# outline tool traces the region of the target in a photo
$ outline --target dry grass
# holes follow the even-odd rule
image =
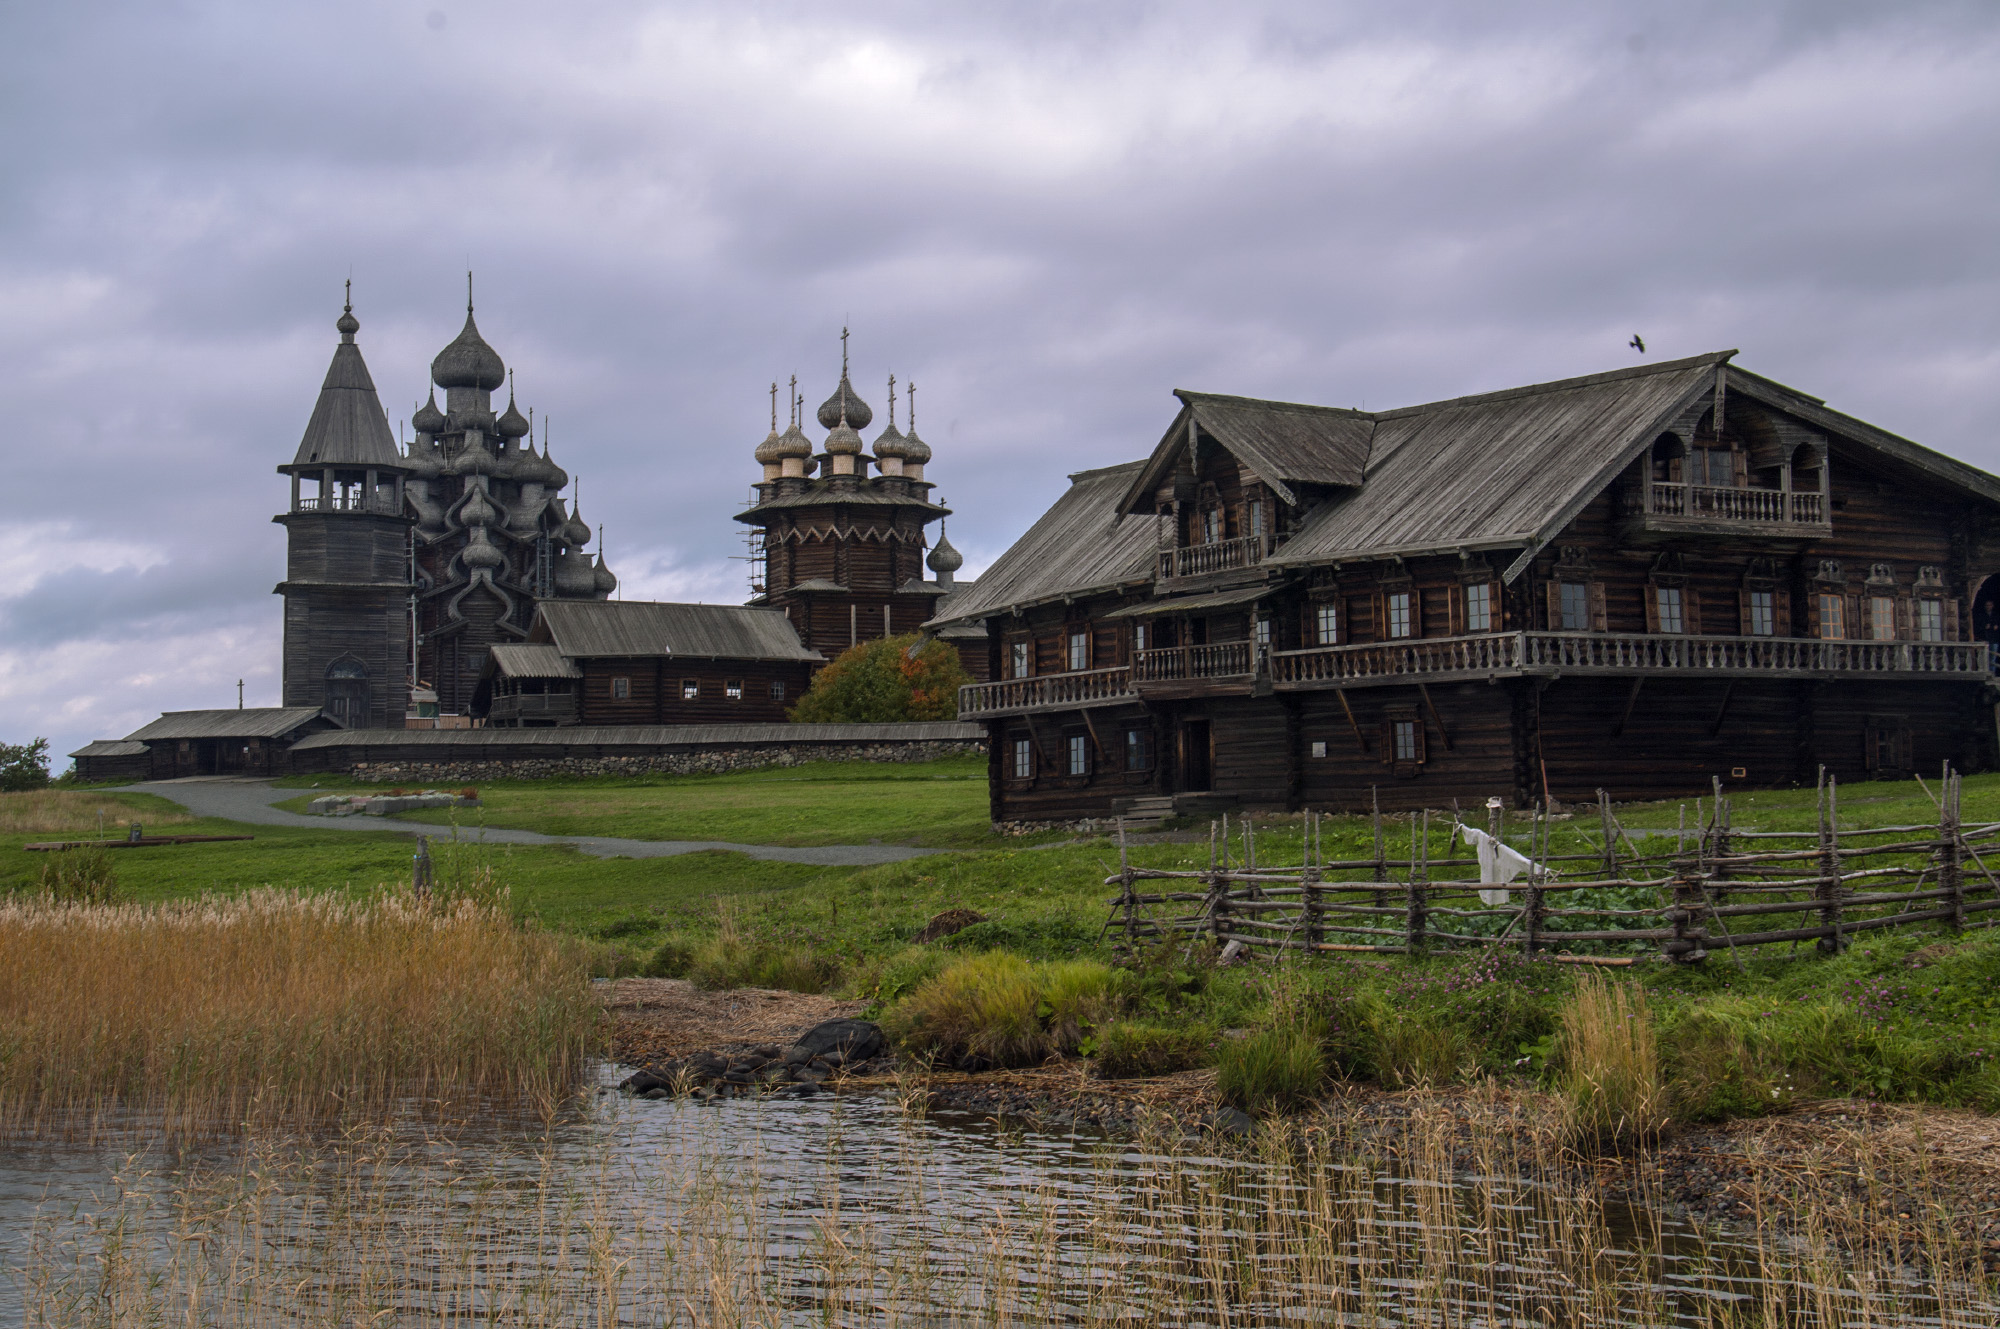
[[[1578,1138],[1602,1143],[1654,1139],[1670,1120],[1670,1104],[1643,988],[1590,974],[1580,980],[1562,1011],[1558,1046],[1561,1068],[1560,1086],[1568,1105],[1571,1129]]]
[[[417,1323],[910,1326],[1476,1324],[1770,1326],[1786,1329],[1993,1323],[1993,1285],[1966,1266],[1949,1223],[1932,1223],[1932,1260],[1918,1266],[1840,1209],[1813,1215],[1795,1243],[1755,1234],[1731,1248],[1675,1238],[1606,1210],[1549,1133],[1488,1131],[1470,1144],[1449,1101],[1415,1094],[1409,1116],[1394,1124],[1328,1117],[1273,1126],[1237,1158],[1167,1137],[1108,1148],[1083,1161],[1009,1154],[967,1171],[920,1122],[873,1110],[846,1124],[836,1113],[810,1142],[760,1139],[755,1117],[673,1105],[568,1140],[473,1143],[372,1132],[304,1150],[251,1140],[237,1166],[206,1177],[125,1169],[97,1197],[37,1217],[18,1276],[28,1323],[59,1326]]]
[[[0,1131],[77,1130],[128,1108],[160,1113],[171,1130],[234,1129],[250,1123],[310,1123],[378,1117],[412,1101],[492,1095],[553,1101],[575,1087],[596,1045],[599,1012],[574,943],[516,924],[500,909],[465,899],[428,905],[390,895],[365,901],[264,890],[246,896],[152,905],[89,905],[19,897],[0,905]]]
[[[0,793],[0,834],[30,834],[47,833],[89,837],[123,838],[129,821],[140,820],[148,827],[186,823],[194,819],[184,813],[140,812],[114,798],[95,793],[51,790]]]

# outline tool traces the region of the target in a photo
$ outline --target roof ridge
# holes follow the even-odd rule
[[[1239,404],[1267,410],[1290,411],[1306,413],[1328,413],[1355,419],[1373,419],[1375,414],[1356,408],[1331,406],[1258,398],[1229,394],[1209,393],[1176,388],[1171,392],[1191,407],[1196,401],[1229,404]]]
[[[1147,460],[1142,458],[1106,466],[1070,473],[1067,477],[1072,484],[1084,480],[1098,478],[1115,472],[1145,465]]]
[[[1545,393],[1572,390],[1614,382],[1726,363],[1739,352],[1736,348],[1647,365],[1634,366],[1566,379],[1444,399],[1371,413],[1376,420],[1401,418],[1417,413],[1469,405],[1511,400]]]

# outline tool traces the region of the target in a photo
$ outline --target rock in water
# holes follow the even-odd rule
[[[864,1020],[842,1018],[824,1022],[801,1035],[794,1046],[805,1051],[808,1059],[839,1053],[843,1062],[852,1063],[866,1060],[880,1053],[884,1046],[884,1038],[878,1025]]]

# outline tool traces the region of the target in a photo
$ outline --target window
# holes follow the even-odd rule
[[[1125,769],[1130,772],[1140,772],[1149,770],[1153,767],[1154,747],[1152,730],[1143,728],[1127,729],[1125,747],[1126,760]]]
[[[1419,740],[1416,721],[1407,719],[1392,721],[1393,751],[1395,760],[1399,762],[1414,762],[1420,760]]]
[[[1725,487],[1734,487],[1734,465],[1732,453],[1726,449],[1695,449],[1689,453],[1690,482],[1696,486]]]
[[[1143,652],[1149,648],[1149,635],[1148,626],[1144,623],[1136,623],[1132,631],[1132,645],[1134,652]]]
[[[1943,601],[1935,599],[1921,599],[1916,602],[1916,636],[1919,641],[1940,642],[1944,640],[1944,626]]]
[[[1895,600],[1888,596],[1870,596],[1868,600],[1868,626],[1870,639],[1880,641],[1894,640],[1896,636]]]
[[[1203,543],[1208,544],[1218,543],[1221,538],[1221,512],[1219,508],[1210,508],[1203,513]]]
[[[1087,631],[1074,631],[1068,635],[1068,669],[1073,672],[1089,669],[1090,660],[1090,638]]]
[[[1030,672],[1030,643],[1023,641],[1018,641],[1010,644],[1010,676],[1016,678],[1026,678]]]
[[[1313,758],[1323,758],[1327,756],[1328,744],[1323,740],[1315,740],[1311,742],[1310,753]]]
[[[1387,623],[1387,634],[1389,638],[1406,638],[1412,636],[1412,593],[1407,591],[1389,593],[1385,599]]]
[[[1255,643],[1259,650],[1268,650],[1271,644],[1271,621],[1267,618],[1257,618],[1254,629]]]
[[[770,684],[770,696],[772,700],[781,701],[785,699],[786,693],[786,682],[773,680]]]
[[[611,678],[611,695],[614,700],[628,700],[630,696],[630,681],[629,677],[620,676]]]
[[[1661,586],[1654,588],[1659,633],[1678,634],[1685,632],[1683,611],[1682,590],[1678,587]]]
[[[1749,591],[1749,634],[1755,636],[1771,636],[1775,634],[1775,595],[1771,590]]]
[[[1248,505],[1249,529],[1249,534],[1253,536],[1261,536],[1264,532],[1264,508],[1261,500],[1254,500]]]
[[[1316,606],[1315,615],[1316,641],[1318,645],[1329,646],[1337,644],[1338,635],[1339,615],[1337,606],[1331,603]]]
[[[683,700],[687,701],[698,700],[700,693],[700,686],[698,680],[690,679],[684,679],[681,683],[681,695]]]
[[[1033,772],[1033,751],[1031,741],[1025,738],[1020,738],[1013,741],[1012,760],[1012,774],[1014,779],[1025,780],[1032,778]]]
[[[1560,584],[1560,631],[1587,631],[1590,627],[1590,616],[1588,583],[1565,581]]]
[[[1467,632],[1487,632],[1493,629],[1491,583],[1480,582],[1464,586],[1465,618],[1465,628]]]
[[[741,680],[728,680],[725,684],[725,695],[728,700],[741,700],[743,695],[743,685]]]
[[[1841,594],[1823,593],[1818,596],[1820,637],[1824,639],[1839,639],[1845,636],[1843,609],[1844,598]]]
[[[1088,749],[1088,737],[1084,734],[1072,734],[1067,737],[1067,773],[1071,776],[1086,776],[1089,772]]]

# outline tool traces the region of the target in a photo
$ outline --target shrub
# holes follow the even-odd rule
[[[1215,1059],[1217,1038],[1212,1026],[1200,1022],[1175,1025],[1139,1020],[1116,1020],[1107,1025],[1098,1036],[1095,1057],[1097,1073],[1107,1079],[1163,1075],[1205,1066]]]
[[[824,993],[840,979],[841,966],[835,958],[814,952],[804,945],[746,941],[734,935],[722,935],[695,950],[684,973],[697,987],[714,991],[750,986],[810,993]]]
[[[1248,1112],[1281,1112],[1315,1098],[1327,1079],[1326,1055],[1318,1039],[1303,1030],[1276,1028],[1262,1031],[1240,1040],[1225,1041],[1217,1051],[1218,1089],[1226,1101]]]
[[[1566,1100],[1569,1126],[1577,1137],[1604,1143],[1655,1137],[1668,1121],[1668,1102],[1643,989],[1592,975],[1581,980],[1561,1013],[1558,1052],[1561,1090]]]
[[[677,936],[669,936],[653,951],[646,964],[644,972],[649,976],[667,978],[682,978],[687,976],[693,966],[695,958],[695,948],[684,938]]]
[[[1471,1059],[1465,1028],[1440,1013],[1398,1010],[1379,1001],[1368,1006],[1365,1023],[1372,1042],[1370,1056],[1376,1076],[1386,1088],[1399,1089],[1444,1084],[1459,1077]]]
[[[1008,952],[992,952],[956,962],[916,988],[885,1015],[883,1023],[890,1036],[912,1051],[1000,1066],[1032,1065],[1050,1056],[1074,1052],[1093,1027],[1113,1016],[1120,985],[1110,968],[1089,960],[1036,965]]]
[[[887,956],[870,957],[848,971],[846,992],[851,998],[867,1000],[878,1014],[939,973],[952,961],[949,955],[927,946],[912,945]]]
[[[50,784],[48,765],[49,739],[36,737],[28,743],[19,745],[0,744],[0,791],[24,791],[42,789]]]
[[[111,904],[117,896],[117,884],[110,851],[100,848],[88,848],[47,853],[38,875],[37,890],[57,902],[96,904]]]
[[[863,642],[844,651],[815,675],[806,693],[789,714],[794,722],[875,723],[956,719],[958,688],[973,681],[964,671],[955,648],[940,639],[927,642],[911,656],[920,639],[915,633]]]

